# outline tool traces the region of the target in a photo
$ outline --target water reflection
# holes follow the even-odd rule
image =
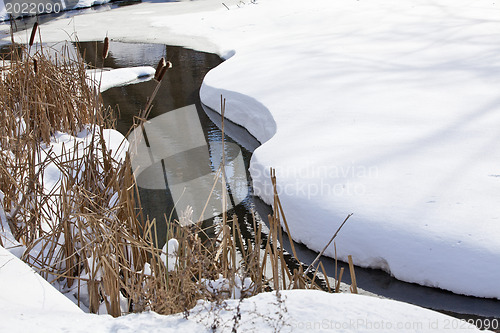
[[[130,134],[132,162],[138,184],[144,213],[151,219],[162,221],[166,218],[177,219],[189,204],[193,209],[193,219],[198,220],[200,218],[210,224],[214,215],[221,214],[222,210],[221,202],[222,184],[220,180],[214,183],[214,179],[221,163],[222,149],[222,132],[207,116],[200,103],[198,92],[205,74],[222,61],[218,56],[177,47],[151,44],[130,44],[115,42],[110,43],[109,57],[103,61],[98,57],[96,62],[95,54],[101,54],[103,46],[100,42],[79,43],[79,50],[89,64],[99,67],[117,68],[144,65],[155,66],[160,58],[164,57],[173,63],[173,68],[168,71],[153,104],[153,108],[143,128],[138,128]],[[238,215],[241,221],[250,219],[252,203],[250,197],[247,171],[251,152],[235,143],[230,137],[225,136],[224,150],[226,157],[226,172],[229,195],[227,210]],[[119,111],[117,129],[124,134],[128,133],[135,117],[145,105],[156,85],[154,80],[142,83],[110,89],[103,93],[104,102],[109,105],[116,106]],[[160,244],[165,243],[165,236],[161,229],[157,236]]]
[[[189,50],[180,47],[155,44],[135,44],[115,42],[110,43],[109,57],[102,62],[101,58],[95,56],[102,54],[103,46],[102,42],[87,42],[79,44],[81,54],[85,55],[85,62],[98,67],[119,68],[131,66],[142,66],[147,65],[156,67],[158,60],[163,56],[173,64],[173,68],[168,71],[153,104],[153,108],[149,116],[150,119],[170,111],[189,105],[196,104],[202,125],[207,134],[218,131],[217,127],[209,120],[202,110],[199,100],[198,90],[206,73],[223,61],[217,55]],[[118,108],[119,116],[117,123],[117,129],[122,133],[127,133],[133,123],[134,116],[138,116],[138,111],[143,109],[155,86],[155,82],[151,81],[139,84],[113,88],[105,92],[103,96],[107,104]],[[128,54],[132,54],[132,58],[128,58]]]
[[[203,109],[198,97],[198,91],[204,76],[208,71],[220,63],[221,59],[214,55],[170,46],[154,45],[140,45],[112,43],[110,55],[101,66],[116,68],[125,66],[156,65],[157,57],[165,56],[175,65],[168,73],[157,97],[150,117],[151,122],[145,125],[145,130],[133,134],[144,148],[139,149],[138,179],[144,210],[147,215],[162,220],[164,215],[169,216],[175,203],[173,198],[186,197],[186,201],[178,205],[179,210],[173,210],[173,218],[178,218],[178,211],[185,210],[185,206],[201,199],[205,202],[209,186],[213,185],[213,176],[220,163],[222,134],[214,122],[220,124],[220,114]],[[462,318],[473,318],[472,314],[490,317],[500,317],[500,301],[463,296],[435,289],[399,281],[379,270],[356,268],[357,286],[371,292],[395,299],[434,309],[452,311],[456,317],[460,313],[467,313]],[[256,208],[262,217],[272,213],[269,207],[251,196],[251,187],[241,187],[247,180],[248,175],[241,170],[247,170],[251,154],[260,144],[239,127],[226,123],[225,127],[232,137],[238,138],[238,145],[226,135],[226,152],[229,161],[228,176],[245,174],[229,186],[235,195],[232,212],[238,214],[243,235],[247,239],[253,238],[251,209]],[[133,121],[133,117],[143,108],[154,87],[154,81],[110,89],[103,94],[104,101],[110,105],[118,105],[121,113],[117,126],[122,133],[126,133]],[[96,54],[102,54],[102,43],[82,43],[81,48],[87,50],[87,62],[93,62]],[[300,261],[310,263],[318,254],[299,244],[295,244]],[[329,276],[335,276],[333,258],[321,258]],[[200,190],[182,194],[186,185],[193,181],[203,184]],[[155,144],[148,147],[143,133],[154,138]],[[220,213],[220,203],[214,202],[211,212]],[[283,237],[285,249],[290,250],[287,237]],[[343,282],[350,283],[349,274],[344,274]],[[140,56],[141,52],[155,55],[154,57]],[[220,195],[221,188],[218,184],[216,195]],[[339,268],[343,265],[348,272],[347,266],[339,261]],[[128,59],[127,53],[134,55]],[[208,213],[202,218],[210,218]],[[148,51],[139,51],[135,48]]]
[[[136,128],[129,136],[132,167],[139,187],[143,190],[160,191],[168,191],[174,203],[176,212],[185,211],[189,205],[193,213],[193,221],[206,221],[223,212],[232,209],[246,199],[248,195],[248,181],[242,153],[238,145],[231,142],[224,143],[220,141],[211,140],[207,142],[199,118],[196,105],[191,105],[171,111],[150,120],[142,126]],[[225,208],[221,206],[223,193],[222,179],[225,179],[230,200]],[[224,150],[225,163],[221,163]],[[220,172],[223,165],[225,173]]]

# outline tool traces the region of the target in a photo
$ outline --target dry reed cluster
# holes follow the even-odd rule
[[[25,249],[23,259],[58,288],[93,313],[103,312],[118,316],[124,313],[151,310],[164,314],[186,312],[200,299],[220,300],[226,297],[241,297],[253,295],[265,290],[278,290],[296,288],[319,288],[316,274],[304,274],[302,268],[291,273],[285,262],[283,249],[278,245],[282,242],[281,224],[287,226],[279,198],[275,195],[276,214],[269,216],[270,234],[263,238],[262,224],[253,221],[254,241],[243,239],[237,217],[223,215],[214,235],[209,237],[199,222],[183,227],[174,221],[168,221],[167,239],[176,239],[176,249],[161,249],[161,244],[156,244],[156,221],[144,220],[128,154],[123,157],[108,149],[104,127],[113,125],[93,84],[89,86],[84,62],[80,57],[72,58],[63,52],[50,57],[41,47],[35,50],[33,46],[36,33],[35,26],[29,46],[13,48],[4,58],[0,80],[0,187],[3,197],[0,207],[6,214],[8,226],[14,236]],[[85,138],[67,147],[54,145],[58,131]],[[161,59],[156,77],[158,84],[171,64]],[[54,171],[60,175],[55,182],[47,184]],[[141,115],[147,115],[152,101],[152,97]],[[224,167],[218,173],[223,177]]]

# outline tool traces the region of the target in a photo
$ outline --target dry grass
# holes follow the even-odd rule
[[[275,213],[269,216],[270,232],[264,241],[261,224],[253,220],[254,243],[244,239],[236,216],[228,217],[224,211],[215,237],[209,237],[199,222],[182,227],[174,221],[168,221],[167,239],[176,239],[179,245],[175,255],[170,258],[176,265],[169,271],[166,255],[156,243],[156,221],[144,221],[137,189],[128,154],[124,159],[116,158],[106,145],[103,127],[113,125],[96,90],[88,85],[82,58],[72,59],[64,51],[51,58],[42,49],[32,50],[32,40],[29,46],[13,48],[8,56],[11,61],[3,63],[0,84],[0,190],[4,195],[2,207],[6,213],[8,225],[16,239],[26,247],[23,259],[63,292],[74,296],[80,304],[95,313],[104,311],[116,317],[124,313],[152,310],[162,314],[168,314],[188,311],[201,298],[219,300],[228,297],[246,297],[269,289],[318,288],[316,272],[311,276],[304,274],[302,267],[292,272],[288,269],[282,247],[282,223],[290,234],[276,189],[276,179],[274,173],[272,178],[275,189]],[[76,147],[62,147],[60,151],[53,151],[54,134],[58,131],[76,135],[85,129],[91,140]],[[170,64],[162,60],[157,77],[159,85]],[[46,183],[48,173],[60,172],[60,179],[49,187]],[[141,114],[146,116],[151,106],[152,97]],[[224,167],[217,173],[225,181]]]

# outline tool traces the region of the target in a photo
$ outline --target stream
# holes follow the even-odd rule
[[[203,78],[208,71],[223,61],[216,55],[173,46],[111,42],[109,56],[103,64],[96,60],[95,54],[102,54],[102,42],[80,42],[80,51],[86,50],[85,61],[98,67],[117,68],[148,65],[154,67],[162,56],[173,63],[173,68],[168,71],[154,101],[152,111],[148,118],[152,125],[145,127],[146,146],[138,146],[137,150],[146,163],[136,174],[144,213],[151,219],[161,221],[179,219],[189,211],[188,205],[192,206],[192,219],[197,220],[200,215],[207,226],[221,213],[220,198],[222,194],[219,187],[212,191],[214,177],[221,162],[219,156],[223,147],[226,155],[226,169],[230,199],[228,214],[237,214],[243,236],[248,239],[253,239],[252,211],[256,211],[256,220],[262,221],[261,217],[272,213],[272,209],[253,194],[248,168],[252,152],[261,144],[243,128],[226,120],[223,146],[220,114],[203,106],[199,99],[199,91]],[[500,318],[500,301],[459,295],[437,289],[399,281],[381,270],[367,269],[356,267],[356,279],[359,288],[374,294],[443,312],[463,319]],[[139,110],[143,110],[156,85],[152,80],[113,88],[103,93],[103,102],[119,111],[116,128],[126,136]],[[300,261],[306,264],[311,263],[318,254],[299,244],[294,244]],[[334,260],[330,258],[321,258],[329,276],[335,276]],[[28,18],[23,20],[16,20],[16,30],[31,28],[34,18]],[[135,2],[129,1],[92,8],[87,10],[106,10]],[[164,243],[166,235],[161,229],[158,233],[159,244]],[[72,11],[62,13],[57,16],[72,16],[80,12]],[[288,238],[284,237],[284,248],[291,253]],[[44,15],[38,21],[47,21],[57,17]],[[346,273],[341,281],[350,284],[350,275]],[[342,266],[348,272],[348,265],[339,261],[339,271]],[[205,207],[206,199],[211,192],[213,197]]]
[[[154,106],[149,119],[153,125],[146,129],[151,146],[171,147],[153,150],[157,157],[151,159],[151,167],[145,168],[138,178],[142,204],[145,212],[149,217],[164,220],[166,216],[177,220],[187,204],[203,206],[213,184],[213,178],[220,162],[215,156],[220,156],[222,136],[220,114],[201,105],[198,94],[204,75],[223,61],[216,55],[173,46],[146,44],[111,43],[109,58],[105,60],[104,67],[117,68],[131,66],[150,65],[154,67],[159,59],[163,56],[173,63],[173,68],[169,70],[154,102]],[[364,290],[381,296],[414,304],[466,319],[479,318],[500,318],[500,301],[459,295],[449,292],[400,281],[380,270],[356,268],[357,285]],[[272,209],[258,198],[253,196],[248,168],[252,152],[261,144],[244,129],[225,120],[225,150],[227,162],[228,186],[232,204],[227,213],[238,215],[242,231],[246,238],[252,238],[252,210],[256,211],[256,218],[261,221],[261,217],[272,213]],[[143,108],[155,85],[154,81],[149,81],[110,89],[102,94],[106,105],[119,106],[120,116],[117,125],[118,130],[126,134],[139,110]],[[204,223],[211,224],[215,216],[221,213],[220,190],[215,193],[215,200],[209,203],[209,212],[205,211]],[[299,260],[306,264],[311,263],[318,254],[299,244],[295,244]],[[82,49],[87,49],[87,61],[92,62],[92,54],[101,54],[102,42],[79,43]],[[335,276],[334,260],[326,257],[322,260],[329,276]],[[291,253],[288,238],[284,237],[284,247]],[[188,186],[196,186],[196,193],[186,193]],[[350,284],[350,274],[344,274],[343,282]],[[347,264],[339,262],[339,269],[343,266],[348,273]],[[160,243],[165,242],[165,234],[160,234]],[[199,210],[194,205],[193,210],[199,214]]]

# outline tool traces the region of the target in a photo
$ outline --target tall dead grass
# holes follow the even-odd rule
[[[41,46],[35,50],[31,41],[27,47],[14,46],[8,56],[9,62],[2,61],[0,81],[0,190],[4,196],[1,205],[6,214],[8,225],[13,235],[26,248],[22,259],[63,292],[74,298],[79,305],[94,313],[108,313],[116,317],[124,313],[152,310],[162,314],[186,312],[201,298],[218,300],[229,297],[245,297],[267,290],[279,290],[295,288],[318,288],[316,272],[312,277],[304,273],[302,268],[291,272],[287,266],[282,247],[282,223],[290,234],[275,186],[275,213],[269,216],[270,234],[263,239],[262,224],[253,219],[254,242],[243,239],[237,216],[227,216],[224,209],[215,237],[209,237],[200,222],[182,226],[174,221],[167,221],[167,239],[175,240],[175,248],[168,249],[156,243],[157,222],[144,219],[129,155],[122,156],[109,149],[104,128],[113,124],[94,85],[89,85],[84,62],[81,58],[72,58],[63,51],[50,57]],[[58,132],[87,138],[67,146],[56,141]],[[162,68],[156,78],[159,85],[171,63],[161,60]],[[152,97],[141,114],[146,115],[152,101]],[[222,165],[218,175],[225,178]],[[272,184],[276,185],[275,173]]]

